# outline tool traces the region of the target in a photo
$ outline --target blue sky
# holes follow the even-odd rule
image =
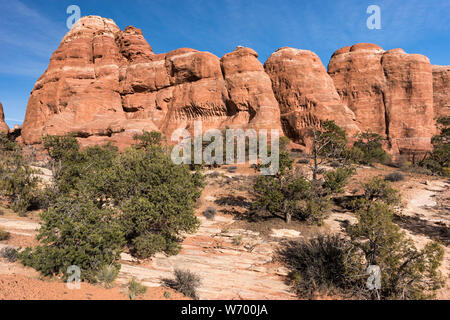
[[[333,0],[308,0],[151,0],[129,1],[111,0],[106,1],[58,0],[37,1],[33,0],[0,0],[0,100],[4,106],[7,122],[10,126],[23,121],[29,95],[35,82],[46,69],[51,55],[67,31],[66,21],[69,16],[66,12],[68,5],[79,5],[82,15],[98,15],[113,19],[121,29],[131,24],[142,29],[146,38],[157,54],[182,47],[189,47],[204,51],[209,51],[220,57],[233,50],[239,45],[251,47],[258,52],[262,63],[277,49],[286,46],[311,50],[317,53],[326,66],[334,51],[344,46],[362,42],[376,43],[386,49],[401,47],[407,52],[424,54],[430,58],[433,64],[450,65],[450,1],[446,0]],[[365,24],[369,16],[366,12],[369,5],[378,5],[381,9],[382,30],[369,30]]]

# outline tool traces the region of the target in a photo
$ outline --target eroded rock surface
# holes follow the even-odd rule
[[[9,128],[5,122],[4,112],[3,110],[3,106],[1,102],[0,103],[0,132],[4,133],[8,133],[9,132]]]
[[[271,78],[275,95],[280,105],[282,125],[287,135],[297,143],[307,144],[306,137],[309,128],[320,126],[320,122],[326,120],[335,120],[338,125],[345,129],[350,136],[359,132],[355,119],[355,115],[346,105],[341,102],[331,78],[317,55],[311,51],[288,48],[281,48],[271,55],[265,64],[265,70]]]
[[[192,129],[194,120],[203,120],[203,129],[232,127],[247,128],[279,128],[279,108],[271,90],[270,81],[253,50],[241,48],[223,58],[223,62],[213,54],[186,48],[178,49],[165,54],[155,54],[139,29],[130,26],[122,32],[112,20],[91,16],[80,19],[66,36],[52,57],[48,69],[36,84],[30,98],[23,130],[23,139],[26,144],[37,144],[44,134],[61,135],[71,132],[77,134],[83,145],[96,144],[111,141],[120,146],[130,145],[134,134],[143,131],[160,131],[170,137],[172,132],[180,128]]]
[[[433,76],[434,98],[434,103],[436,119],[437,118],[450,116],[450,66],[433,66]]]
[[[436,132],[434,119],[433,90],[433,76],[430,62],[427,57],[416,54],[407,54],[401,49],[385,51],[378,46],[371,44],[358,44],[352,47],[345,47],[335,52],[329,64],[328,71],[334,82],[342,101],[347,104],[355,113],[359,127],[364,131],[369,129],[383,136],[389,140],[391,152],[395,154],[407,154],[422,153],[431,150],[431,138]]]
[[[169,140],[176,129],[188,129],[192,133],[195,120],[202,120],[203,131],[210,129],[281,129],[300,147],[309,147],[309,128],[318,127],[323,120],[333,120],[346,131],[349,138],[362,131],[370,130],[383,136],[388,142],[388,147],[392,154],[407,154],[424,153],[431,149],[431,138],[436,132],[435,117],[449,115],[449,67],[432,66],[426,56],[407,54],[401,49],[386,51],[374,44],[359,44],[336,51],[331,59],[327,71],[317,55],[310,51],[283,47],[272,54],[264,66],[259,62],[257,53],[249,48],[240,47],[220,59],[211,53],[184,48],[161,54],[155,54],[139,29],[130,26],[121,31],[112,20],[89,15],[79,20],[68,33],[52,56],[47,70],[36,83],[30,97],[20,140],[27,145],[40,144],[43,134],[60,135],[74,132],[83,146],[112,142],[121,148],[131,145],[135,134],[144,131],[161,131]],[[9,130],[2,120],[0,130]]]

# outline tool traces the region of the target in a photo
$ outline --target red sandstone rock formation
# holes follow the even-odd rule
[[[222,68],[230,98],[229,102],[230,110],[236,114],[235,118],[245,117],[244,123],[249,122],[249,127],[271,129],[281,129],[280,118],[280,108],[272,90],[272,85],[270,77],[265,73],[264,68],[258,59],[258,54],[250,48],[238,47],[234,52],[226,54],[221,60]],[[240,123],[240,120],[235,120],[236,123]]]
[[[435,132],[434,116],[449,115],[449,68],[435,66],[433,70],[427,58],[419,55],[409,55],[398,49],[385,52],[382,48],[371,44],[361,44],[340,49],[333,55],[327,72],[317,55],[309,51],[286,48],[280,49],[271,56],[263,67],[252,49],[240,47],[220,59],[211,53],[185,48],[162,54],[155,54],[139,29],[129,27],[122,31],[111,20],[89,15],[79,20],[65,37],[53,55],[47,70],[36,83],[29,101],[21,139],[26,144],[38,144],[44,134],[61,135],[74,132],[84,146],[110,141],[121,147],[131,145],[133,135],[143,131],[161,131],[170,139],[171,133],[180,128],[192,130],[194,121],[202,120],[203,130],[231,128],[279,129],[282,123],[285,133],[297,143],[306,145],[308,128],[320,126],[320,120],[334,120],[351,136],[363,130],[369,129],[384,136],[389,141],[391,153],[415,153],[431,149],[430,138]]]
[[[391,152],[395,154],[402,153],[408,154],[425,152],[431,149],[431,138],[435,132],[433,97],[433,79],[431,65],[428,59],[421,55],[407,54],[401,49],[386,51],[374,44],[359,44],[352,47],[345,47],[335,52],[329,64],[328,71],[333,79],[338,92],[343,102],[347,104],[355,112],[359,127],[363,130],[369,129],[389,139]]]
[[[296,142],[307,145],[306,137],[308,128],[320,126],[320,122],[326,120],[335,120],[338,125],[345,129],[350,136],[359,132],[355,119],[355,115],[346,105],[341,102],[331,78],[317,55],[310,51],[301,50],[290,48],[281,48],[269,57],[264,68],[271,78],[275,95],[280,105],[282,122],[286,134]]]
[[[76,134],[84,145],[95,144],[110,140],[120,146],[130,145],[134,134],[143,131],[158,130],[169,136],[175,130],[181,128],[191,129],[194,120],[203,120],[203,129],[232,127],[255,128],[279,128],[279,108],[271,90],[271,82],[257,59],[257,54],[250,49],[240,49],[224,57],[222,61],[211,53],[184,48],[164,54],[155,55],[139,29],[129,27],[122,31],[111,20],[92,16],[80,19],[65,37],[53,55],[48,69],[36,84],[31,95],[23,128],[23,139],[26,144],[37,144],[44,134],[61,135],[71,132]],[[232,63],[238,67],[234,71]]]
[[[436,118],[438,118],[446,116],[446,117],[450,116],[450,66],[432,66],[433,74],[434,100],[435,114]]]
[[[7,133],[9,132],[9,128],[5,122],[4,112],[3,110],[3,106],[1,102],[0,103],[0,132],[3,133]]]

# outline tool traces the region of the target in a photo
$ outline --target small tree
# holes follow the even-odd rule
[[[48,208],[42,215],[42,225],[39,236],[41,243],[35,250],[27,249],[22,258],[25,264],[32,266],[46,275],[55,274],[62,274],[67,266],[77,265],[81,268],[84,279],[94,282],[105,266],[114,266],[121,250],[126,244],[137,258],[145,258],[162,251],[171,254],[177,253],[180,247],[179,243],[182,233],[195,231],[198,226],[198,221],[194,214],[194,205],[201,193],[204,178],[199,174],[190,172],[186,166],[175,166],[160,143],[159,134],[150,133],[135,137],[143,142],[120,153],[111,145],[88,147],[81,151],[76,140],[73,136],[59,137],[46,136],[45,144],[54,165],[55,178],[53,187],[47,190]]]
[[[398,190],[394,189],[389,181],[386,180],[381,177],[376,177],[363,185],[365,191],[364,196],[366,200],[371,202],[376,201],[380,201],[384,202],[389,205],[394,205],[392,206],[398,205],[401,201],[401,197]]]
[[[350,150],[346,151],[347,157],[354,162],[361,164],[365,164],[369,165],[375,162],[384,163],[388,158],[388,154],[384,151],[382,143],[383,139],[381,136],[369,130],[365,132],[358,135],[357,138],[358,139]]]
[[[442,246],[435,242],[430,243],[421,250],[416,249],[413,242],[406,235],[393,221],[394,214],[392,208],[384,202],[377,201],[361,208],[358,214],[359,220],[357,224],[348,227],[348,232],[356,247],[361,249],[365,253],[366,266],[377,265],[381,270],[381,289],[371,292],[372,298],[385,299],[420,299],[432,297],[434,292],[442,287],[443,283],[439,268],[442,262],[444,253]]]
[[[259,176],[254,186],[254,192],[257,197],[257,201],[253,205],[254,210],[263,209],[276,216],[280,213],[287,223],[291,223],[292,217],[295,213],[297,209],[296,203],[302,196],[302,188],[307,187],[308,181],[295,175],[292,170],[293,166],[293,161],[290,156],[288,148],[289,142],[288,138],[284,137],[280,139],[279,160],[279,169],[276,175],[272,176]],[[258,171],[262,166],[259,166],[255,169]]]
[[[113,210],[105,208],[99,208],[91,201],[84,199],[76,199],[65,197],[55,200],[55,204],[41,215],[41,227],[37,238],[42,244],[33,249],[28,248],[20,254],[20,258],[24,265],[31,266],[46,276],[61,275],[65,280],[68,266],[77,265],[81,270],[81,279],[96,283],[96,276],[105,266],[114,265],[117,269],[121,267],[116,262],[120,255],[124,240],[123,233],[115,218],[116,214]]]
[[[39,204],[41,194],[38,187],[40,179],[36,176],[37,172],[36,170],[32,169],[22,156],[22,151],[15,141],[11,141],[6,134],[0,132],[0,196],[4,197],[9,201],[11,209],[20,214],[24,214],[29,209]]]
[[[254,192],[258,199],[254,203],[253,208],[257,210],[262,209],[277,217],[284,218],[287,224],[291,223],[292,217],[298,213],[299,213],[299,201],[305,199],[309,191],[312,187],[311,183],[302,177],[286,176],[280,176],[275,177],[271,176],[259,176],[256,181],[254,188]]]
[[[113,167],[111,188],[107,192],[115,201],[122,211],[121,222],[129,245],[135,255],[141,258],[147,258],[157,252],[164,251],[170,254],[175,254],[179,251],[178,238],[181,232],[194,232],[200,224],[194,214],[194,206],[201,193],[203,182],[201,175],[191,173],[186,167],[174,165],[165,154],[155,149],[151,149],[147,151],[130,149],[122,154]]]
[[[161,146],[162,142],[163,142],[162,135],[160,132],[145,132],[145,130],[142,134],[138,134],[134,135],[133,139],[137,142],[135,145],[136,148],[141,149],[146,149],[151,148],[157,146]]]
[[[423,166],[436,173],[448,176],[450,176],[450,117],[441,117],[437,122],[440,130],[440,134],[433,137],[432,141],[433,147],[433,151],[430,156],[425,159],[422,163]]]
[[[331,160],[329,157],[340,158],[346,145],[345,132],[331,121],[326,121],[323,125],[323,131],[313,131],[314,143],[313,151],[314,155],[313,177],[312,182],[300,175],[297,171],[292,169],[293,162],[287,149],[288,143],[284,141],[280,146],[280,170],[276,176],[261,176],[257,178],[254,188],[254,193],[256,197],[253,208],[257,210],[262,209],[277,217],[285,218],[286,223],[290,223],[293,217],[315,224],[322,224],[323,220],[331,205],[330,201],[333,194],[343,192],[343,187],[348,183],[348,179],[355,171],[350,168],[344,168],[325,174],[325,183],[320,182],[318,178],[319,172],[319,165]]]
[[[335,121],[328,121],[323,122],[320,130],[312,130],[313,145],[312,149],[313,161],[312,172],[313,170],[313,180],[317,182],[320,166],[335,159],[344,159],[343,157],[347,142],[345,131],[335,124]]]

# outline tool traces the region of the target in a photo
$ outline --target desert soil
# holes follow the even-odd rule
[[[207,185],[197,206],[196,213],[201,222],[199,230],[194,234],[186,236],[181,253],[176,256],[157,255],[153,258],[145,261],[136,261],[127,253],[122,254],[121,269],[115,288],[108,290],[98,286],[83,284],[81,290],[68,290],[65,284],[51,279],[44,279],[36,272],[17,263],[9,263],[0,258],[0,299],[36,299],[40,300],[57,299],[82,299],[86,300],[117,299],[128,299],[126,284],[134,277],[149,288],[144,300],[166,299],[163,294],[170,291],[170,299],[179,299],[184,296],[162,286],[162,279],[172,278],[174,269],[178,268],[192,271],[201,276],[202,283],[198,291],[200,299],[234,299],[297,299],[285,282],[288,270],[276,261],[276,250],[283,242],[295,239],[307,238],[320,232],[339,233],[343,232],[345,223],[357,221],[353,214],[336,209],[327,219],[323,228],[309,228],[298,222],[288,226],[281,220],[259,223],[249,223],[240,219],[250,207],[249,189],[254,178],[254,171],[247,167],[240,167],[236,173],[229,173],[223,169],[217,169],[215,175],[208,176]],[[394,184],[396,188],[401,190],[404,202],[398,223],[413,239],[420,248],[433,238],[437,238],[445,244],[445,258],[442,269],[449,287],[450,263],[450,250],[449,235],[450,219],[449,214],[450,184],[446,180],[417,175],[406,174],[406,180]],[[18,217],[6,209],[1,210],[7,213],[0,217],[0,227],[11,232],[11,240],[0,242],[0,249],[6,246],[21,247],[37,245],[35,236],[39,227],[37,214],[33,214],[26,218]],[[376,175],[386,175],[391,169],[385,167],[375,168],[358,168],[358,173],[349,186],[349,190],[361,188],[359,181],[365,181]],[[214,220],[207,220],[202,213],[211,205],[219,210]],[[438,299],[450,299],[450,292],[448,287],[439,292]]]

